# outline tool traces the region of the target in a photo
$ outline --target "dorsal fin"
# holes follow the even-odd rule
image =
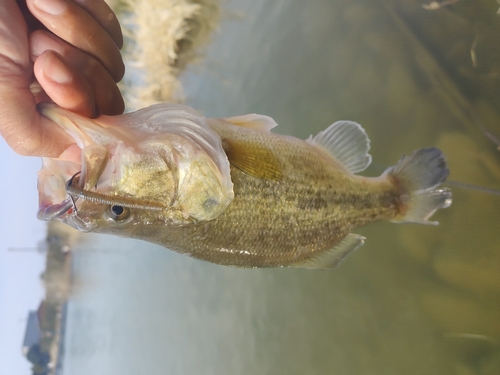
[[[370,146],[370,141],[365,131],[358,123],[350,121],[337,121],[324,130],[320,132],[314,137],[312,135],[305,141],[311,144],[322,148],[329,152],[333,157],[352,173],[356,173],[365,170],[371,162],[371,157],[368,153]]]
[[[271,180],[279,180],[283,178],[283,170],[272,150],[260,144],[240,141],[227,139],[223,139],[223,147],[229,161],[232,165],[249,175],[257,178]]]
[[[263,115],[255,114],[248,114],[226,118],[222,119],[236,126],[240,126],[256,130],[269,131],[273,128],[277,126],[277,123],[271,117]]]

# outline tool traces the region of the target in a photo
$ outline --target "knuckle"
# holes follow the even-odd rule
[[[85,62],[84,65],[84,75],[88,77],[93,77],[97,75],[102,68],[101,64],[97,59],[92,56],[88,55],[88,57]]]

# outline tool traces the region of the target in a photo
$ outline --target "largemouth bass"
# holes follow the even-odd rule
[[[364,244],[365,238],[352,232],[355,228],[380,220],[434,224],[429,219],[434,212],[451,204],[451,191],[437,187],[449,175],[444,156],[437,148],[424,148],[402,158],[379,177],[371,178],[355,175],[370,164],[369,139],[360,125],[350,121],[339,121],[306,141],[270,132],[276,124],[270,117],[254,114],[223,119],[205,118],[189,107],[172,104],[159,104],[133,113],[90,120],[49,104],[40,106],[41,113],[56,122],[75,139],[73,157],[44,160],[39,176],[40,209],[37,216],[44,220],[60,220],[82,231],[114,234],[149,241],[195,258],[219,264],[243,267],[296,267],[317,269],[335,267],[347,254]]]

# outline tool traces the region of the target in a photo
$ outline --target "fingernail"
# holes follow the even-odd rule
[[[59,60],[56,56],[52,55],[48,55],[44,63],[43,68],[44,72],[48,78],[56,83],[63,84],[68,83],[72,81],[73,76],[70,70],[65,66],[63,62]]]
[[[62,0],[35,0],[34,2],[34,6],[38,8],[40,10],[46,13],[53,15],[58,15],[62,13],[66,10],[67,6],[67,4]]]
[[[30,42],[31,54],[36,57],[37,57],[47,50],[57,50],[58,45],[54,40],[50,38],[38,31],[33,33],[30,37]]]

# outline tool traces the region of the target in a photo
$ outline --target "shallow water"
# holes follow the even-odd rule
[[[367,237],[367,243],[332,271],[291,270],[241,270],[203,263],[143,242],[89,234],[75,252],[75,292],[69,304],[65,344],[64,374],[72,374],[351,374],[500,374],[500,241],[498,233],[500,214],[500,197],[453,187],[454,201],[452,207],[435,215],[440,227],[378,223],[357,231]],[[491,71],[470,69],[467,53],[453,65],[454,51],[468,50],[474,37],[461,17],[460,9],[422,13],[416,1],[402,1],[396,13],[390,2],[338,1],[317,0],[306,5],[299,0],[251,1],[236,0],[225,2],[226,18],[201,64],[190,68],[183,78],[188,103],[208,116],[226,116],[252,112],[273,116],[280,126],[275,131],[303,138],[322,129],[339,118],[361,122],[371,139],[374,164],[365,174],[377,175],[404,154],[425,146],[439,146],[448,157],[451,179],[498,189],[500,178],[500,154],[481,130],[485,128],[500,135],[497,114],[490,104],[496,93],[486,85],[483,93],[480,78]],[[454,47],[447,32],[429,41],[429,29],[436,24],[457,30]],[[444,41],[447,45],[442,54],[436,53],[436,45]],[[417,11],[410,25],[407,15]]]

